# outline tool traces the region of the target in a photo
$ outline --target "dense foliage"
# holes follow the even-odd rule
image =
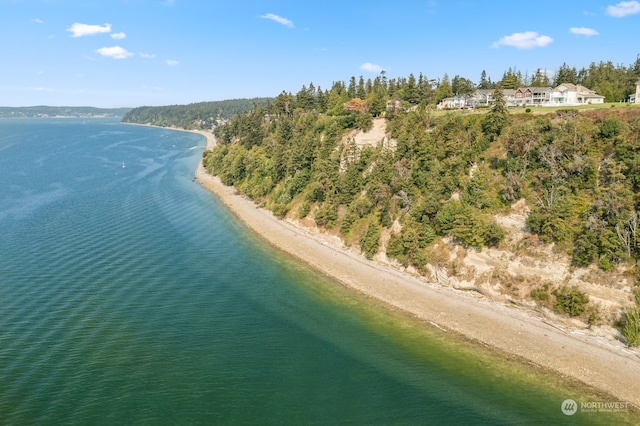
[[[634,308],[626,310],[625,315],[626,321],[623,330],[626,339],[629,346],[640,346],[640,310],[637,308]]]
[[[255,107],[256,104],[265,105],[271,98],[254,98],[252,99],[237,99],[220,101],[195,103],[187,105],[155,106],[144,106],[133,109],[124,116],[122,121],[127,123],[146,124],[168,127],[175,127],[187,129],[210,129],[220,123]]]
[[[369,258],[381,251],[407,265],[422,269],[433,255],[430,245],[440,235],[471,248],[500,245],[505,231],[495,222],[494,215],[523,197],[531,208],[527,223],[531,232],[567,251],[577,266],[595,263],[605,270],[622,261],[633,261],[640,256],[638,213],[640,186],[640,109],[628,108],[588,111],[563,110],[543,115],[507,112],[499,98],[491,109],[483,114],[450,113],[437,116],[427,107],[389,101],[389,84],[378,82],[364,86],[361,99],[355,84],[355,98],[349,98],[349,88],[337,82],[329,92],[305,87],[295,96],[283,92],[272,102],[235,117],[230,122],[215,129],[220,144],[214,151],[205,153],[205,164],[209,171],[280,216],[290,215],[314,221],[316,225],[342,235],[347,243],[359,246]],[[357,146],[352,136],[357,129],[368,130],[375,116],[383,116],[392,142]],[[384,100],[384,111],[362,110],[360,99],[371,106],[379,97]],[[401,84],[394,89],[407,94],[408,86]]]

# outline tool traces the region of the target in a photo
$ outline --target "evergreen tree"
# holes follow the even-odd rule
[[[439,83],[435,95],[435,103],[437,104],[445,98],[453,96],[454,94],[448,75],[445,73],[442,79]]]
[[[531,86],[536,87],[549,87],[551,83],[547,73],[538,68],[532,79],[531,84]]]
[[[477,89],[484,90],[492,89],[491,88],[491,84],[490,80],[487,80],[486,70],[482,70],[479,83],[477,86]]]
[[[364,81],[363,76],[360,76],[357,87],[356,92],[356,97],[361,99],[365,99],[366,96],[365,85]]]
[[[403,88],[403,99],[408,102],[415,105],[420,102],[420,95],[416,79],[414,75],[410,74],[408,79],[405,84]]]
[[[469,80],[458,75],[456,75],[451,82],[452,92],[457,95],[469,95],[475,93],[475,86],[472,81]]]
[[[353,99],[357,96],[357,92],[355,76],[351,76],[347,90],[347,94],[349,99]]]
[[[434,91],[432,85],[432,81],[429,81],[426,76],[425,77],[421,72],[418,79],[418,88],[419,96],[422,102],[424,102],[428,104],[432,102],[434,95]]]
[[[301,108],[307,111],[312,111],[315,107],[316,102],[315,93],[315,89],[312,82],[307,90],[305,84],[301,89],[296,95],[296,107]]]
[[[510,117],[507,108],[503,92],[499,87],[493,90],[493,104],[490,110],[482,119],[482,129],[485,134],[490,140],[494,140],[510,122]]]
[[[505,72],[502,79],[498,85],[503,89],[516,89],[521,86],[521,73],[513,71],[513,70],[510,66],[507,72]]]
[[[367,97],[367,102],[369,105],[369,112],[372,116],[377,117],[381,115],[386,109],[387,99],[384,86],[381,83],[379,78],[375,78],[371,91]]]
[[[577,79],[577,73],[575,68],[571,68],[565,63],[563,63],[556,73],[553,84],[554,88],[563,83],[578,84]]]

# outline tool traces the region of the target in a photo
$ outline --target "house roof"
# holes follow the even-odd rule
[[[564,91],[560,88],[565,88],[564,90],[576,91],[576,85],[571,83],[561,83],[561,84],[554,88],[553,90],[560,91]]]
[[[553,90],[551,87],[529,87],[527,88],[533,92],[545,92]]]

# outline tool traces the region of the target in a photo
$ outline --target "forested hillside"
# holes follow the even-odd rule
[[[463,245],[478,249],[499,244],[504,233],[492,216],[524,196],[531,209],[527,226],[544,241],[556,243],[570,253],[575,264],[582,266],[594,263],[605,270],[622,261],[634,262],[640,254],[637,238],[640,179],[640,108],[625,108],[586,112],[563,110],[543,115],[510,114],[498,103],[486,114],[447,114],[436,117],[426,109],[389,111],[387,129],[392,143],[358,147],[353,139],[345,136],[356,127],[368,129],[373,119],[368,111],[331,117],[299,108],[292,112],[284,108],[285,96],[281,95],[273,104],[236,117],[229,123],[216,129],[220,146],[205,155],[205,163],[211,172],[280,216],[292,214],[300,218],[311,218],[319,226],[339,232],[348,242],[359,245],[369,258],[379,250],[381,232],[387,230],[391,236],[385,249],[388,255],[421,270],[429,260],[429,245],[438,236],[450,236]]]
[[[195,103],[186,105],[158,106],[153,107],[147,106],[139,107],[131,110],[121,120],[126,123],[147,124],[168,127],[176,127],[186,129],[210,129],[222,122],[253,108],[257,105],[265,105],[271,98],[254,98],[252,99],[238,99],[219,101]]]
[[[84,107],[38,106],[30,107],[0,107],[0,118],[93,118],[112,118],[121,117],[131,110],[128,108],[106,108]]]
[[[640,324],[624,320],[639,313],[633,309],[620,319],[620,313],[633,298],[640,305],[640,272],[635,265],[640,257],[640,107],[618,103],[591,110],[508,110],[499,90],[492,107],[486,111],[435,113],[434,104],[453,89],[446,78],[436,84],[423,76],[388,80],[384,72],[374,80],[336,82],[329,91],[305,85],[296,95],[284,92],[264,106],[260,105],[214,129],[220,145],[204,154],[203,162],[208,171],[278,216],[313,226],[335,235],[370,258],[389,259],[419,273],[433,276],[434,266],[443,267],[453,276],[467,274],[476,291],[481,281],[519,299],[526,298],[572,316],[583,315],[590,325],[604,320],[635,329],[625,333],[628,342],[640,344]],[[533,268],[527,276],[507,271],[509,264],[494,268],[481,259],[475,263],[489,271],[481,275],[458,257],[494,246],[498,256],[513,258],[523,267],[524,256],[533,264],[563,258],[568,260],[549,269],[559,271],[552,280],[543,280]],[[631,67],[618,67],[620,79],[597,83],[623,94],[640,78],[640,61]],[[610,67],[602,63],[580,74],[564,65],[555,76],[575,81],[576,76],[596,82]],[[525,211],[521,224],[507,231],[498,219],[508,216],[517,204]],[[588,283],[604,286],[596,292],[604,303],[588,306],[590,297],[574,283]],[[522,236],[504,241],[514,231]],[[376,140],[366,136],[368,130],[378,135]]]

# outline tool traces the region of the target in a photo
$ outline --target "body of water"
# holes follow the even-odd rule
[[[216,198],[192,179],[205,142],[198,134],[127,125],[111,120],[0,120],[0,424],[469,424],[500,424],[611,423],[612,414],[562,414],[560,406],[565,398],[581,399],[578,391],[532,368],[526,368],[380,307],[276,252],[256,238],[217,202]]]

